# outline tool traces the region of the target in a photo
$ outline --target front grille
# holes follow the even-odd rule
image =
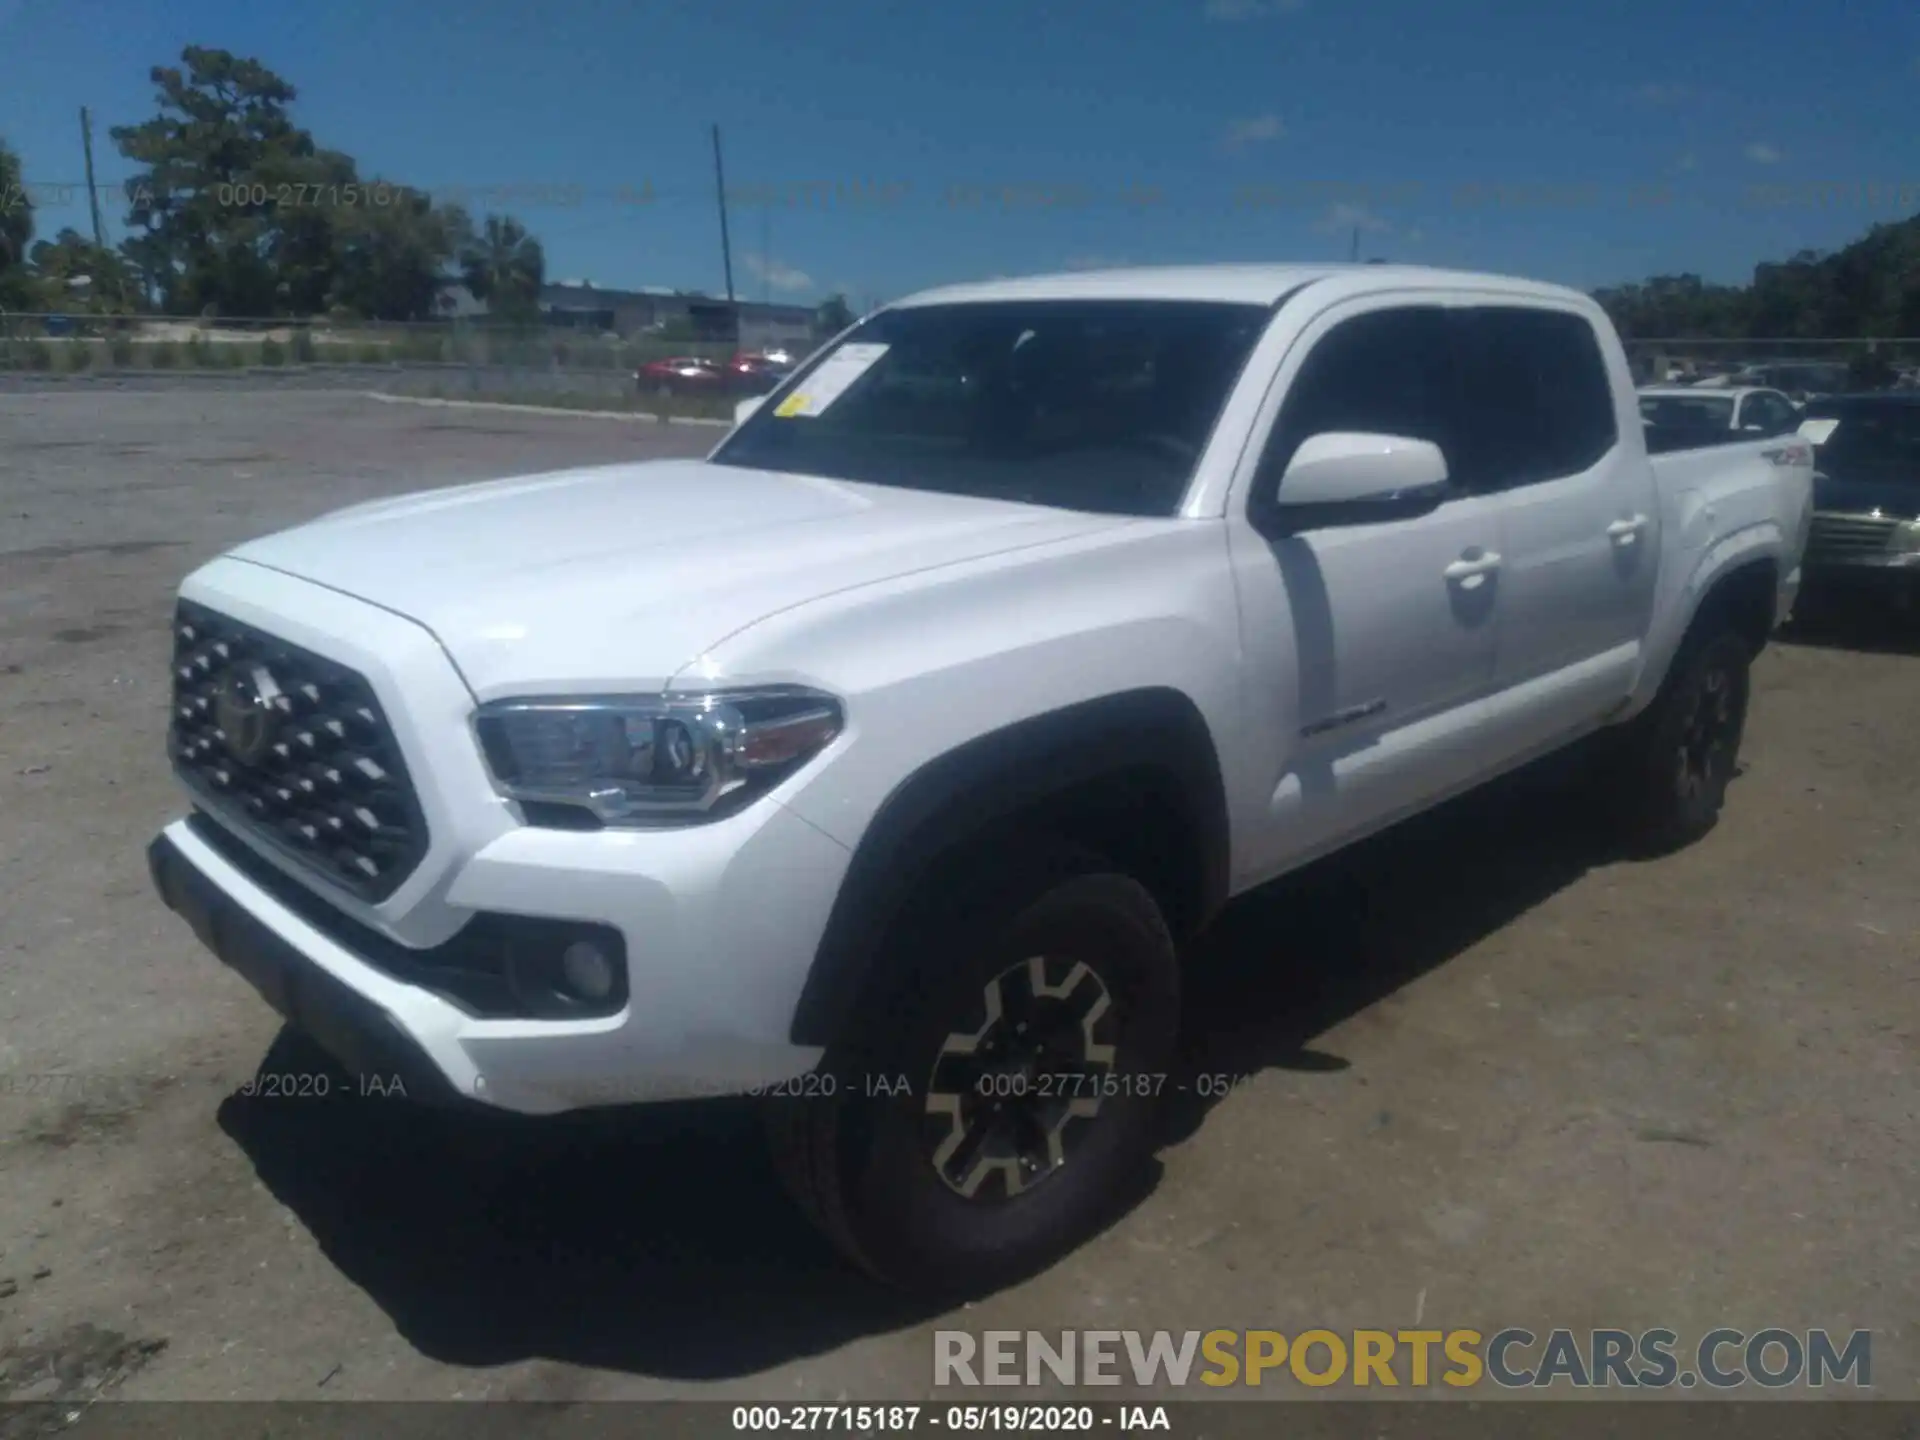
[[[1806,546],[1805,561],[1817,564],[1824,560],[1843,560],[1885,551],[1900,521],[1894,519],[1832,513],[1815,513]]]
[[[399,746],[370,684],[355,671],[206,608],[181,601],[175,618],[173,700],[168,749],[177,773],[207,808],[238,824],[369,903],[385,899],[416,869],[428,849],[428,831]]]

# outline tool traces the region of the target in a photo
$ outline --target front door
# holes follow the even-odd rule
[[[1238,508],[1229,530],[1251,683],[1250,711],[1260,736],[1271,800],[1245,879],[1263,878],[1423,806],[1471,776],[1488,761],[1477,745],[1473,715],[1491,685],[1500,617],[1505,607],[1499,498],[1462,491],[1425,515],[1374,523],[1344,524],[1277,538],[1263,536]],[[1378,296],[1333,309],[1314,322],[1284,362],[1250,495],[1284,494],[1283,472],[1299,444],[1314,433],[1357,431],[1432,440],[1448,451],[1453,379],[1445,311],[1438,305]]]

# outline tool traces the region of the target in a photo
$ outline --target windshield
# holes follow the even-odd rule
[[[1732,397],[1718,398],[1707,396],[1651,396],[1640,398],[1641,417],[1647,423],[1664,428],[1691,428],[1709,426],[1730,427],[1733,421],[1734,401]]]
[[[1158,517],[1176,513],[1219,414],[1270,314],[1265,307],[1212,303],[1099,300],[990,302],[902,308],[873,316],[754,414],[714,455],[714,462],[898,487],[1005,499],[1078,510]]]

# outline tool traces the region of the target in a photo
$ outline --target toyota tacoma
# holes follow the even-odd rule
[[[1591,298],[1543,283],[1405,267],[1248,265],[1083,273],[935,289],[855,324],[741,414],[707,459],[620,464],[443,489],[359,506],[241,546],[186,577],[177,598],[169,754],[190,806],[149,848],[157,890],[220,958],[350,1069],[402,1075],[408,1094],[535,1115],[710,1095],[760,1095],[781,1174],[846,1256],[892,1282],[942,1292],[999,1284],[1049,1263],[1105,1221],[1148,1159],[1180,1021],[1183,955],[1229,899],[1549,752],[1591,740],[1618,816],[1661,847],[1704,835],[1719,814],[1746,719],[1749,665],[1792,604],[1810,516],[1811,444],[1794,434],[1679,448],[1645,428],[1621,341]]]

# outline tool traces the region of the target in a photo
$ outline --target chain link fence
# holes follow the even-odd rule
[[[659,386],[636,379],[643,365],[682,356],[723,362],[739,348],[731,342],[673,339],[657,335],[617,337],[541,325],[510,326],[459,321],[393,322],[251,318],[189,319],[107,314],[36,314],[0,312],[0,377],[86,380],[185,381],[268,380],[346,385],[421,396],[518,399],[565,405],[608,404],[642,408],[660,400]],[[673,395],[673,409],[720,413],[725,407],[704,396]]]

